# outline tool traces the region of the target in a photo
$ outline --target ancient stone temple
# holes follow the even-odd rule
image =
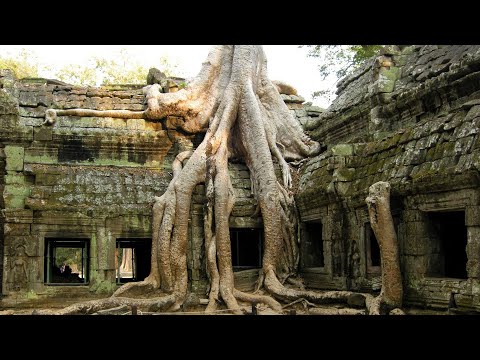
[[[296,200],[300,225],[300,272],[309,288],[375,292],[382,286],[380,252],[370,222],[365,201],[370,184],[387,180],[391,186],[391,208],[400,247],[400,263],[404,281],[404,305],[480,312],[480,46],[452,46],[390,46],[338,84],[337,98],[327,110],[306,104],[301,96],[282,94],[284,101],[310,136],[322,144],[322,153],[301,163],[294,177],[297,187]],[[45,123],[46,109],[122,109],[136,111],[146,109],[141,86],[118,85],[98,88],[73,86],[49,79],[16,79],[9,70],[0,70],[0,270],[1,294],[4,298],[19,297],[32,302],[53,297],[81,298],[109,294],[123,283],[142,280],[150,273],[152,226],[152,205],[155,197],[164,193],[172,177],[172,163],[179,147],[196,146],[203,140],[201,135],[187,135],[178,129],[179,118],[170,116],[158,121],[101,117],[60,116],[52,126]],[[256,211],[248,169],[243,163],[230,163],[229,168],[236,199],[230,219],[230,233],[236,289],[253,290],[262,259],[262,219]],[[205,294],[207,285],[203,227],[205,192],[204,185],[197,185],[191,206],[189,224],[188,268],[190,292]],[[163,92],[175,92],[182,86],[183,79],[172,78],[161,82]]]

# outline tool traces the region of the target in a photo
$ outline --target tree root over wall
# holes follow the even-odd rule
[[[100,116],[132,118],[161,119],[169,115],[183,116],[182,130],[188,133],[205,132],[204,141],[193,151],[180,151],[173,164],[173,178],[165,193],[156,199],[153,208],[151,274],[142,282],[125,284],[109,298],[72,305],[57,312],[44,312],[61,314],[92,313],[104,309],[124,305],[138,305],[153,310],[175,311],[180,309],[186,298],[188,286],[187,265],[188,222],[192,194],[196,184],[205,183],[207,200],[204,223],[206,263],[209,282],[209,302],[205,312],[215,312],[221,300],[233,314],[242,314],[238,301],[262,303],[279,313],[284,310],[279,302],[291,302],[301,298],[312,303],[347,302],[354,293],[346,291],[315,292],[285,287],[284,281],[297,271],[298,253],[296,222],[296,209],[291,189],[292,179],[288,162],[319,154],[320,145],[306,135],[281,98],[278,85],[268,79],[265,54],[260,46],[213,46],[199,74],[186,88],[174,93],[160,93],[158,84],[144,87],[148,107],[145,111],[133,112],[118,110],[99,111],[83,109],[47,110],[46,124],[54,124],[57,115]],[[261,275],[257,287],[266,291],[266,295],[235,290],[229,231],[229,217],[235,202],[233,189],[228,171],[228,159],[241,159],[250,169],[253,192],[260,209],[264,225],[264,250]],[[376,204],[376,210],[370,214],[379,220],[372,224],[382,251],[382,267],[386,267],[392,261],[399,261],[390,253],[396,242],[389,229],[382,237],[383,228],[388,225],[388,201],[371,189],[370,206]],[[380,313],[380,304],[398,305],[398,294],[387,286],[393,271],[385,270],[381,297],[379,301],[365,293],[365,302],[369,313]],[[165,296],[151,299],[139,299],[124,297],[134,289],[160,290]],[[278,182],[274,170],[274,160],[278,163],[282,171],[282,182]]]

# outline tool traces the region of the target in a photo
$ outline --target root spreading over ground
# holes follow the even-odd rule
[[[201,132],[206,133],[203,141],[195,150],[181,149],[173,164],[173,178],[164,194],[155,199],[153,209],[151,274],[142,282],[125,284],[109,298],[72,305],[57,312],[62,314],[91,313],[104,309],[126,305],[137,305],[153,310],[179,310],[187,298],[188,288],[187,264],[188,222],[193,190],[198,183],[205,183],[207,201],[204,222],[206,264],[209,283],[209,301],[205,312],[214,312],[222,301],[233,314],[242,314],[238,301],[264,304],[280,314],[283,308],[279,301],[290,303],[300,299],[312,303],[348,302],[349,298],[358,294],[346,291],[315,292],[285,286],[285,281],[296,273],[299,258],[296,225],[296,209],[291,189],[292,181],[288,161],[300,160],[318,154],[321,146],[304,134],[301,125],[292,115],[277,90],[286,88],[291,92],[295,91],[286,84],[271,82],[267,75],[267,62],[261,46],[213,46],[198,76],[182,90],[172,93],[161,93],[159,85],[155,84],[144,88],[148,109],[136,112],[119,110],[100,111],[83,109],[47,110],[46,124],[53,124],[57,115],[100,116],[131,118],[162,119],[169,115],[181,116],[184,121],[180,128],[190,134]],[[263,219],[264,233],[264,254],[257,289],[254,293],[246,293],[235,289],[229,232],[229,217],[236,200],[228,171],[229,159],[242,160],[250,170],[253,192]],[[400,306],[396,292],[382,290],[381,298],[377,299],[370,295],[363,294],[368,313],[380,313],[380,303],[387,301],[389,305]],[[378,227],[373,227],[378,239],[384,238],[381,234],[385,221],[392,221],[382,214],[385,202],[377,201]],[[126,296],[131,292],[139,289],[160,291],[164,296],[147,299],[138,299]],[[391,239],[380,245],[382,252],[382,267],[390,261],[398,261],[398,256],[383,256],[385,250],[396,246],[396,239]],[[278,181],[273,168],[276,161],[282,172],[282,181]],[[385,270],[383,289],[390,278]]]

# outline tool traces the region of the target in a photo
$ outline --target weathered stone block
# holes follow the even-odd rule
[[[342,155],[344,156],[349,155],[353,155],[353,145],[349,144],[338,144],[334,146],[332,146],[331,151],[333,155]]]
[[[51,141],[53,137],[52,129],[51,127],[47,127],[43,126],[41,127],[34,127],[34,140],[37,141]]]
[[[406,224],[406,236],[404,240],[403,250],[405,254],[410,255],[416,255],[414,256],[424,255],[427,253],[425,237],[424,238],[426,229],[424,222],[410,222]]]
[[[19,114],[20,116],[38,118],[44,118],[45,116],[45,112],[47,108],[44,106],[39,106],[37,107],[20,107],[19,110]]]
[[[36,107],[38,104],[38,100],[39,92],[35,91],[20,91],[19,94],[19,104],[22,106]]]
[[[11,223],[32,223],[33,221],[33,211],[29,209],[10,209],[6,208],[5,211],[5,221]]]
[[[23,170],[24,162],[24,148],[20,146],[6,145],[8,146],[5,146],[4,150],[6,157],[6,170],[22,171]]]
[[[467,262],[467,273],[469,278],[475,279],[479,279],[480,277],[480,260],[476,259],[472,259],[471,261],[470,258]],[[470,252],[469,252],[470,254],[472,253]]]
[[[339,168],[334,171],[333,176],[334,181],[346,182],[351,181],[353,180],[355,173],[355,168]]]
[[[261,217],[252,218],[250,217],[242,217],[230,216],[229,222],[229,226],[232,228],[254,228],[263,226],[263,222]]]
[[[465,225],[468,226],[480,226],[480,207],[476,206],[466,206],[465,211]]]
[[[21,209],[24,208],[25,204],[25,197],[23,196],[17,196],[13,195],[9,194],[11,195],[4,195],[4,200],[5,208],[17,209]]]
[[[9,114],[18,114],[18,101],[15,97],[3,90],[0,90],[0,115]]]
[[[479,125],[477,120],[480,120],[480,119],[476,119],[471,122],[465,122],[454,130],[453,136],[456,138],[460,138],[471,135],[476,134],[479,132],[478,125]]]
[[[335,182],[336,189],[339,194],[344,195],[348,192],[351,186],[351,183],[349,182],[337,182],[336,184]]]
[[[472,295],[479,296],[480,296],[480,281],[477,280],[473,280],[471,286],[472,286],[471,291]]]
[[[471,121],[476,118],[480,117],[480,105],[476,105],[471,108],[470,109],[466,115],[464,121],[466,122]]]
[[[9,236],[30,235],[30,224],[14,223],[6,223],[4,226],[4,236]]]
[[[239,205],[235,205],[232,210],[232,216],[236,216],[240,217],[245,216],[250,216],[255,212],[256,206],[254,205],[242,205],[244,206]]]
[[[8,171],[6,176],[5,177],[5,184],[8,185],[22,185],[28,184],[28,182],[25,176],[22,172],[16,172]]]
[[[468,295],[456,294],[454,296],[456,305],[460,307],[467,307],[469,308],[473,306],[473,297]]]
[[[376,83],[377,87],[377,92],[384,93],[389,93],[393,91],[396,81],[399,77],[401,70],[397,67],[392,66],[390,67],[381,67],[379,71],[379,75],[378,79]]]
[[[422,163],[425,161],[427,152],[426,150],[418,149],[414,149],[410,150],[406,150],[406,151],[403,157],[403,164],[406,165],[417,165]]]
[[[404,210],[402,213],[404,223],[405,222],[419,222],[423,221],[425,217],[425,213],[419,210]]]

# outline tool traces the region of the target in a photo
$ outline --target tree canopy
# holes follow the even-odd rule
[[[9,54],[0,55],[0,69],[8,69],[12,70],[16,74],[17,78],[34,77],[38,77],[39,71],[39,65],[38,60],[33,52],[29,51],[25,49],[21,49],[19,53],[15,55]]]
[[[329,76],[332,75],[336,77],[337,81],[349,74],[368,59],[377,54],[382,47],[382,45],[306,45],[309,49],[308,56],[318,58],[319,62],[318,68],[320,73],[324,80]],[[313,97],[321,97],[330,100],[334,94],[333,89],[327,89],[325,90],[317,91],[312,94]]]
[[[51,65],[42,64],[38,59],[34,52],[23,49],[17,54],[0,55],[0,69],[9,69],[13,70],[18,78],[39,77],[49,74],[48,77],[54,78],[68,83],[74,85],[87,85],[94,86],[114,84],[145,84],[149,68],[136,61],[130,52],[126,49],[121,49],[115,57],[106,59],[108,58],[93,56],[88,60],[86,65],[74,64],[70,64],[57,68]],[[164,73],[168,76],[178,75],[181,70],[176,62],[174,62],[166,56],[162,56],[155,65]]]

